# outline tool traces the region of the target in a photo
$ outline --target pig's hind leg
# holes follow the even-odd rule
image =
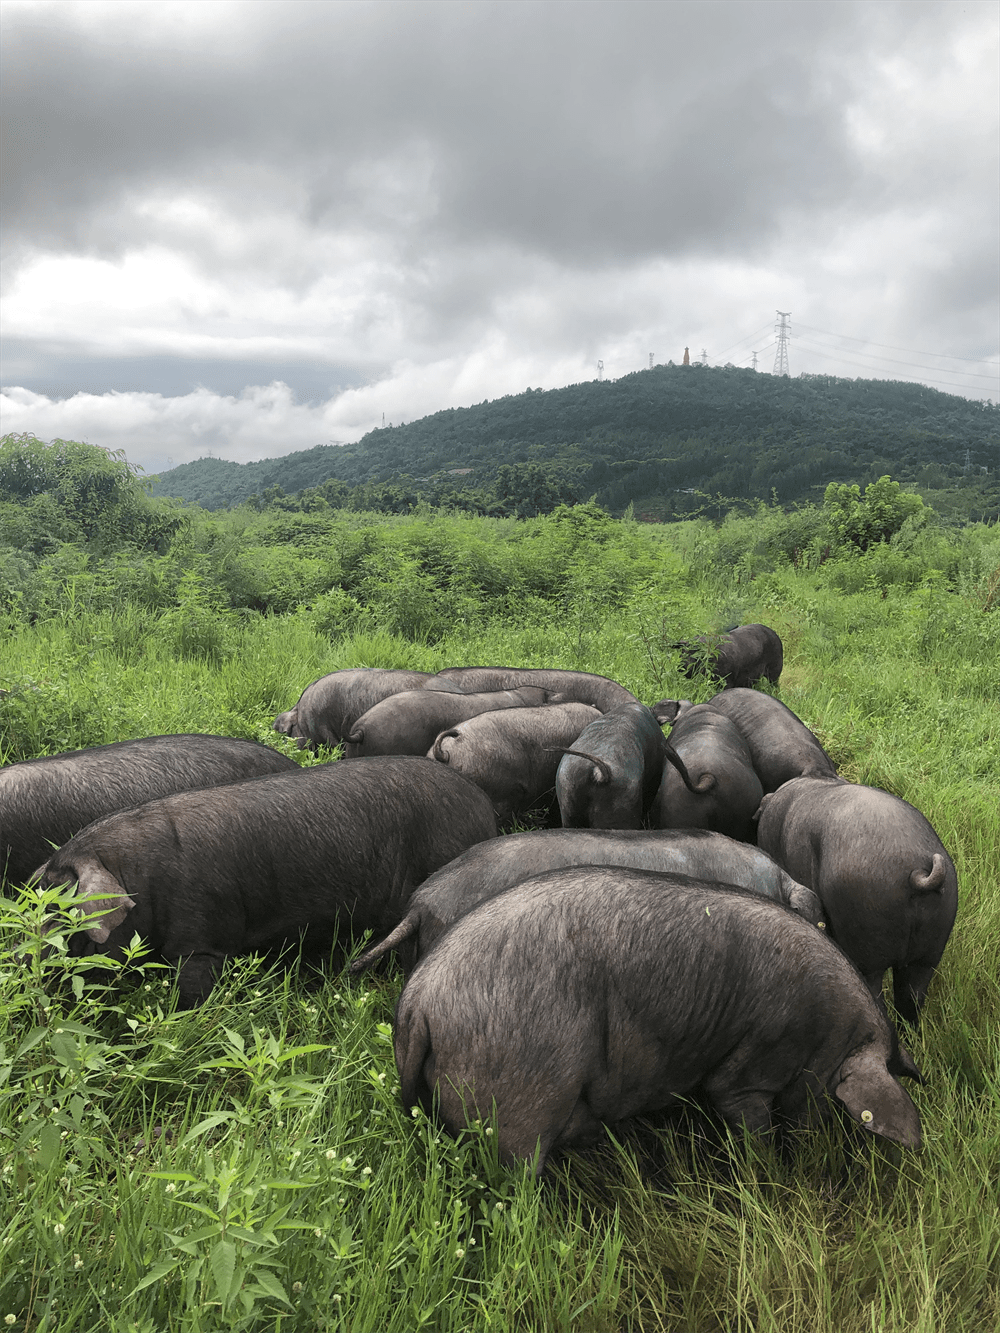
[[[497,1106],[498,1147],[501,1159],[511,1166],[523,1161],[534,1162],[536,1175],[542,1175],[551,1152],[565,1148],[584,1148],[596,1142],[602,1133],[602,1125],[580,1096],[575,1096],[571,1102],[564,1096],[557,1096],[531,1107]]]

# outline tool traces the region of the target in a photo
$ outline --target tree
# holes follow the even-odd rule
[[[852,546],[861,551],[878,542],[887,541],[903,527],[904,521],[926,510],[920,495],[902,491],[898,482],[893,482],[888,475],[884,475],[868,485],[862,499],[858,485],[829,483],[824,494],[824,510],[836,545]]]
[[[0,442],[0,506],[12,507],[3,517],[28,536],[22,545],[48,544],[54,541],[76,541],[107,548],[128,544],[158,548],[164,546],[183,521],[169,504],[151,501],[138,474],[142,470],[126,461],[123,451],[111,451],[84,443],[59,439],[46,443],[30,433],[5,435]]]

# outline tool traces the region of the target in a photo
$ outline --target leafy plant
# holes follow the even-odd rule
[[[905,523],[923,512],[925,507],[921,496],[902,491],[899,483],[885,475],[866,487],[862,498],[859,486],[830,483],[824,494],[824,509],[834,542],[841,546],[850,546],[864,552],[875,543],[886,541],[900,531]]]

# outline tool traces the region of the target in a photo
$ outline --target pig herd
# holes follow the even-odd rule
[[[723,678],[728,686],[705,705],[666,699],[649,708],[613,680],[580,672],[493,667],[455,667],[436,674],[362,668],[337,671],[313,683],[273,725],[303,747],[343,745],[344,759],[307,768],[256,742],[200,735],[151,737],[0,768],[0,866],[7,884],[75,885],[85,923],[70,943],[75,952],[123,954],[136,931],[160,958],[178,965],[179,1004],[195,1006],[210,992],[226,957],[296,944],[317,954],[369,932],[375,938],[351,969],[364,972],[394,950],[408,978],[395,1011],[395,1051],[404,1103],[422,1106],[456,1134],[472,1119],[494,1120],[501,1159],[543,1167],[551,1152],[592,1142],[604,1125],[697,1095],[729,1122],[756,1130],[827,1114],[837,1103],[864,1128],[911,1147],[920,1144],[920,1116],[898,1079],[921,1077],[888,1016],[882,976],[892,970],[895,1011],[915,1024],[956,915],[957,885],[953,863],[926,818],[895,795],[844,781],[813,733],[778,699],[729,680],[777,679],[781,640],[765,626],[748,626],[728,637],[759,656]],[[529,817],[545,828],[497,833]]]

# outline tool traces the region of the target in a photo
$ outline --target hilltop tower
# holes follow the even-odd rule
[[[790,312],[775,311],[781,321],[774,326],[778,338],[773,369],[772,373],[779,376],[790,377],[787,346],[790,335],[790,329],[786,321],[790,319]]]
[[[690,361],[689,348],[685,346],[684,351],[682,364],[685,366],[690,366]]]

